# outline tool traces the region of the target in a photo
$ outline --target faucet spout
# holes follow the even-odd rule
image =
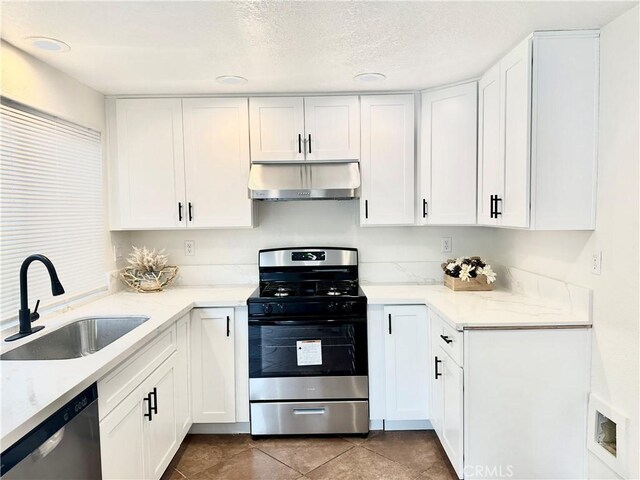
[[[56,296],[64,294],[65,291],[59,279],[55,268],[52,262],[45,256],[41,254],[34,254],[27,257],[23,262],[20,269],[20,301],[19,320],[20,328],[18,333],[7,338],[6,341],[13,341],[31,334],[44,328],[43,326],[32,327],[31,322],[39,317],[38,312],[31,313],[29,308],[28,301],[27,276],[29,266],[35,261],[39,261],[44,264],[50,277],[52,294]]]

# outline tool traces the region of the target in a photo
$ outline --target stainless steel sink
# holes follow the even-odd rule
[[[73,322],[1,355],[0,360],[53,360],[77,358],[90,355],[100,350],[145,322],[150,317],[140,316],[104,316],[79,319]]]

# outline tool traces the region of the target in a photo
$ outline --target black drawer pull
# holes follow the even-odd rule
[[[391,334],[392,334],[392,317],[390,313],[388,316],[388,333]]]
[[[368,200],[365,200],[365,218],[368,219]]]
[[[435,356],[434,359],[435,360],[434,365],[434,369],[435,379],[437,380],[439,376],[442,376],[442,374],[438,372],[438,364],[443,362],[440,359],[439,361],[437,356]]]
[[[441,338],[448,344],[452,343],[454,341],[449,338],[449,337],[444,335],[440,335]]]
[[[152,394],[153,396],[153,406],[150,406],[150,410],[152,410],[154,414],[158,414],[158,406],[157,393],[157,389],[158,388],[154,387],[152,392],[149,394],[150,398]]]
[[[227,316],[226,319],[227,323],[226,332],[226,336],[229,337],[230,335],[230,316]]]
[[[428,204],[426,200],[427,199],[423,199],[422,211],[423,217],[424,218],[428,217],[427,216],[427,208]]]
[[[150,422],[151,421],[152,421],[153,414],[153,410],[151,397],[151,393],[149,393],[143,400],[148,403],[147,404],[147,409],[148,407],[147,413],[144,413],[144,417],[148,418]]]

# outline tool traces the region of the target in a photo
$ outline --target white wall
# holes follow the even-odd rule
[[[597,225],[595,232],[528,232],[496,230],[494,252],[502,264],[511,265],[592,288],[594,292],[594,335],[592,365],[592,392],[629,416],[628,434],[629,469],[627,478],[640,479],[639,454],[639,415],[640,401],[638,389],[639,369],[639,287],[638,276],[639,254],[638,162],[640,157],[638,142],[639,40],[639,6],[601,28],[601,69]],[[589,478],[616,478],[615,474],[590,453],[589,464]],[[598,276],[590,274],[591,254],[602,250],[602,273]]]
[[[167,249],[171,262],[182,266],[184,272],[192,272],[191,266],[200,266],[204,269],[215,270],[216,266],[233,265],[238,267],[228,271],[229,283],[235,283],[235,273],[244,266],[256,275],[257,253],[260,248],[295,246],[343,246],[359,248],[361,265],[360,272],[362,279],[369,282],[398,282],[423,281],[429,278],[441,279],[440,263],[449,256],[483,254],[491,249],[490,230],[485,228],[443,227],[359,227],[358,201],[299,201],[295,202],[256,202],[255,213],[258,224],[256,228],[244,230],[228,230],[149,232],[132,232],[133,245]],[[451,254],[441,253],[440,240],[442,236],[453,237],[453,250]],[[184,256],[184,240],[195,240],[196,256]],[[217,283],[220,277],[213,276]]]
[[[107,176],[106,147],[106,129],[104,97],[101,93],[94,90],[8,43],[1,40],[0,47],[0,89],[2,96],[58,117],[101,132],[103,137],[104,180],[105,188],[105,207],[108,206],[106,195]],[[129,233],[111,233],[105,230],[105,271],[111,271],[116,267],[112,253],[112,243],[127,245],[129,241]],[[109,224],[105,216],[105,226]]]

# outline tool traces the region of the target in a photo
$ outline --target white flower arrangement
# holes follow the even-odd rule
[[[462,281],[468,282],[471,279],[480,276],[486,277],[487,284],[490,284],[496,281],[497,276],[490,265],[485,263],[480,257],[475,256],[473,257],[461,257],[454,259],[448,259],[442,266],[444,273],[449,276],[454,278],[458,278]]]

